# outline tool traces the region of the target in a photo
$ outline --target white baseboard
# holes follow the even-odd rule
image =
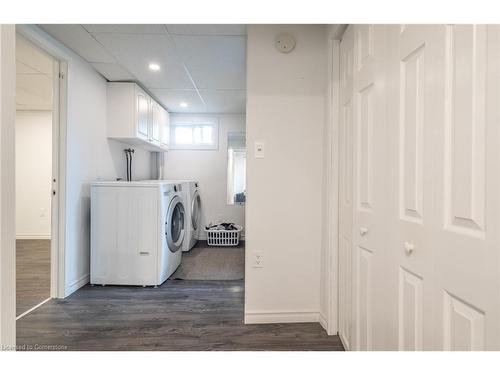
[[[16,234],[16,239],[43,239],[50,240],[51,238],[51,234]]]
[[[346,341],[344,340],[343,335],[339,332],[338,336],[339,336],[341,342],[345,350],[345,351],[349,351],[350,350],[349,345],[346,345]]]
[[[65,297],[67,297],[82,287],[90,282],[90,275],[91,274],[87,273],[80,278],[70,283],[66,290]]]
[[[327,333],[328,331],[328,322],[324,315],[321,312],[317,315],[319,315],[319,322],[320,324]]]
[[[246,312],[245,315],[245,324],[256,324],[279,323],[296,323],[315,322],[319,322],[319,312]]]

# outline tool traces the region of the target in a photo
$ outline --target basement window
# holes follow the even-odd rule
[[[200,117],[183,117],[172,119],[171,125],[171,142],[170,147],[171,149],[188,150],[218,150],[218,122],[216,118]]]

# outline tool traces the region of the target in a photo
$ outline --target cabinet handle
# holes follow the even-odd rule
[[[365,236],[368,232],[368,228],[364,227],[360,227],[360,234],[361,236]]]
[[[413,252],[415,247],[414,248],[414,244],[409,242],[405,242],[404,244],[405,252],[409,255]]]

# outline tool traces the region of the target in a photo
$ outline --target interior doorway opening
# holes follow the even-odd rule
[[[57,139],[58,106],[59,62],[50,55],[19,34],[16,34],[16,119],[15,128],[16,144],[15,183],[16,211],[16,319],[20,319],[50,299],[56,292],[53,277],[55,260],[54,251],[57,247],[57,239],[53,238],[57,230],[57,204],[56,199],[58,176],[57,161],[58,137]]]

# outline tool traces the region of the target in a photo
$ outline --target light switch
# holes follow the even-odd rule
[[[255,142],[255,158],[264,158],[264,143],[262,142]]]

